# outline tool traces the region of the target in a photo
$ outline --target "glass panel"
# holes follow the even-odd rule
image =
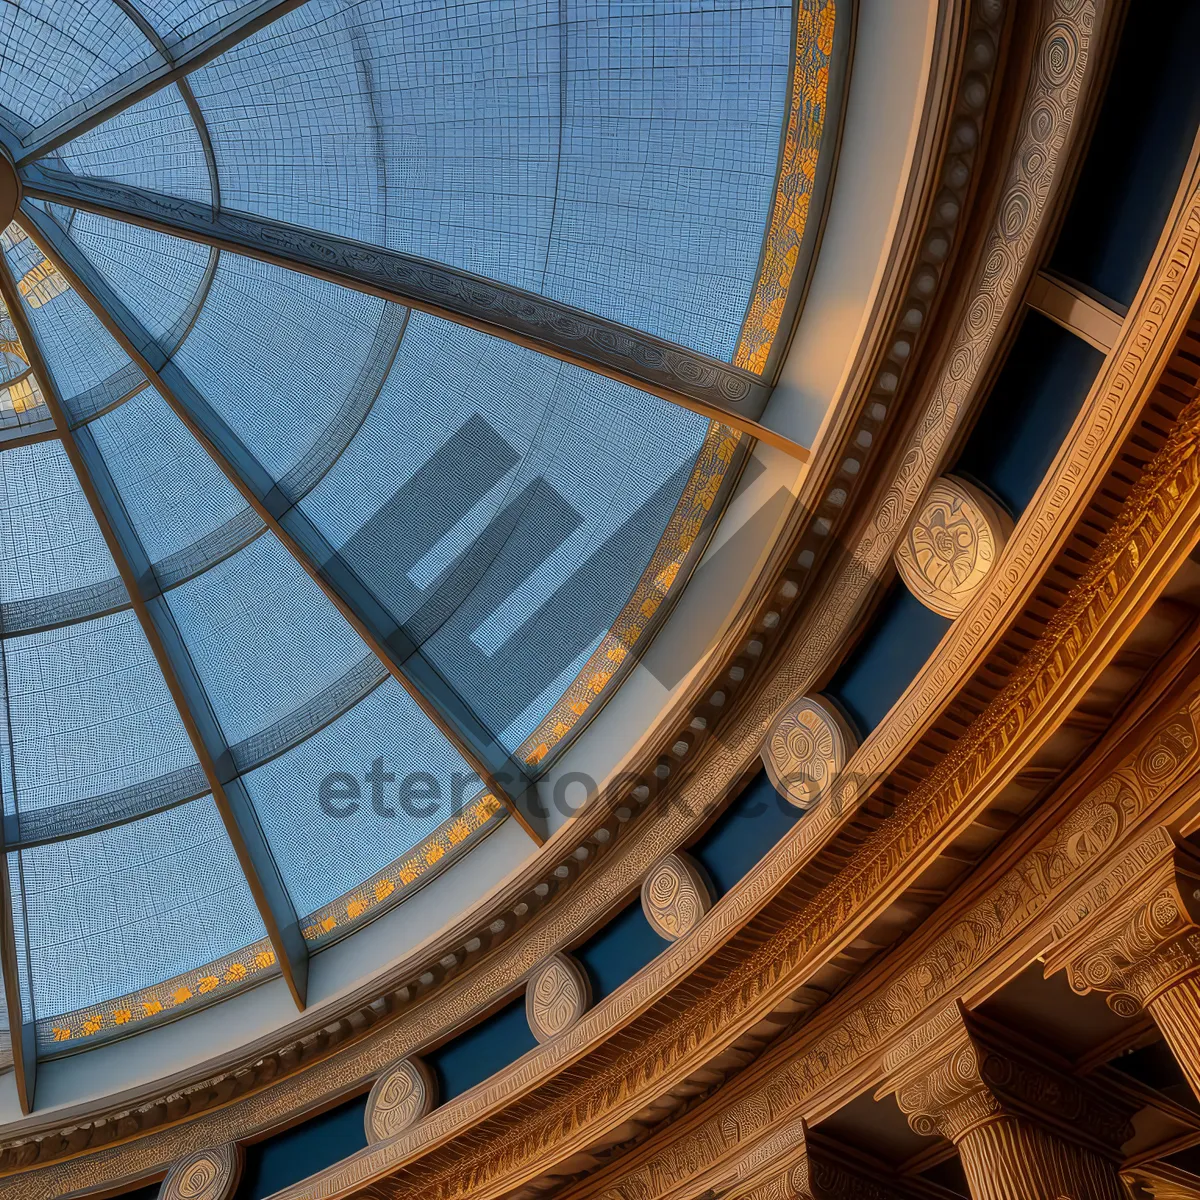
[[[23,850],[19,855],[30,939],[35,1006],[41,1043],[54,1040],[53,1019],[128,994],[194,970],[261,939],[265,931],[212,798],[206,797],[119,827],[54,844]],[[102,1007],[94,1033],[123,1024]],[[74,1022],[73,1036],[87,1036]]]
[[[23,0],[18,4],[5,4],[0,11],[0,102],[20,136],[72,107],[82,110],[88,97],[129,69],[148,59],[161,61],[136,26],[112,0]]]
[[[8,226],[0,241],[25,305],[25,312],[67,414],[72,421],[85,419],[142,384],[145,379],[59,272],[16,224]]]
[[[124,507],[163,587],[170,587],[232,553],[263,528],[262,523],[156,391],[148,388],[92,422],[89,428],[117,488]]]
[[[257,261],[223,253],[210,291],[192,332],[175,360],[230,426],[278,478],[297,465],[331,423],[354,391],[365,366],[373,371],[378,358],[390,364],[402,327],[402,312],[380,300]],[[376,335],[386,317],[386,330],[380,346]]]
[[[203,144],[192,116],[178,89],[172,84],[156,92],[102,124],[68,142],[56,152],[62,166],[79,174],[115,181],[205,203],[211,202],[211,181]]]
[[[361,883],[407,852],[476,799],[483,785],[400,686],[389,678],[343,716],[306,741],[246,776],[246,784],[297,912],[308,915]]]
[[[202,575],[167,593],[168,603],[229,744],[243,742],[322,695],[361,664],[368,651],[348,623],[272,534],[266,534]]]
[[[312,0],[191,76],[211,135],[226,206],[427,257],[551,297],[729,359],[750,299],[774,194],[793,52],[791,2],[614,5],[598,0],[449,5]]]
[[[71,220],[70,236],[103,272],[121,300],[134,312],[159,344],[172,351],[189,330],[205,294],[212,253],[207,247],[77,210]]]
[[[196,760],[182,722],[134,612],[126,611],[43,632],[9,638],[4,641],[18,813],[43,821],[47,810],[61,810],[66,821],[82,802],[102,797],[116,807],[172,783],[195,791]]]
[[[129,602],[98,526],[61,444],[55,441],[13,448],[0,453],[0,627],[8,635],[86,616],[90,616]]]
[[[245,3],[241,0],[138,0],[139,6],[172,50],[184,40],[213,36],[240,11],[261,8],[257,3]]]

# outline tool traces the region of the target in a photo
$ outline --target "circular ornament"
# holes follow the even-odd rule
[[[526,990],[526,1013],[530,1028],[539,1043],[544,1043],[566,1030],[586,1011],[590,1003],[590,984],[584,971],[574,959],[564,953],[554,953],[545,960],[530,977]]]
[[[930,609],[951,619],[959,615],[975,595],[999,557],[1014,525],[1011,519],[998,504],[977,487],[948,474],[935,480],[922,500],[894,557],[900,574],[912,594]]]
[[[159,1200],[230,1200],[240,1180],[244,1158],[242,1147],[232,1142],[195,1152],[173,1164],[162,1184],[159,1193]]]
[[[409,1058],[399,1062],[378,1078],[369,1093],[364,1119],[367,1141],[372,1144],[385,1140],[403,1131],[425,1116],[433,1107],[436,1090],[435,1081],[427,1066],[418,1058]]]
[[[804,696],[790,704],[777,719],[763,747],[762,756],[768,775],[778,792],[799,809],[808,809],[823,798],[857,746],[857,740],[848,723],[833,705],[818,697]]]
[[[641,890],[641,902],[644,914],[656,933],[668,941],[674,941],[688,933],[710,909],[713,901],[708,883],[698,865],[686,854],[677,852],[668,855],[653,866],[645,878]]]

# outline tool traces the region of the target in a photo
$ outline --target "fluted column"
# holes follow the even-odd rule
[[[891,1073],[880,1094],[893,1093],[916,1133],[941,1135],[956,1144],[974,1200],[1126,1200],[1127,1194],[1118,1173],[1122,1145],[1132,1133],[1128,1111],[1052,1062],[1052,1056],[1021,1045],[1018,1039],[993,1024],[983,1022],[957,1007],[944,1011],[910,1037],[887,1061]]]
[[[1144,1010],[1152,1017],[1174,1054],[1194,1093],[1200,1098],[1200,859],[1189,844],[1175,844],[1160,830],[1160,851],[1147,865],[1141,876],[1100,896],[1085,921],[1071,926],[1069,917],[1056,926],[1057,941],[1045,955],[1046,974],[1065,968],[1072,989],[1082,994],[1092,990],[1106,993],[1109,1007],[1127,1017]]]

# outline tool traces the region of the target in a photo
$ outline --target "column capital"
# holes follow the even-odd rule
[[[1129,1108],[1114,1102],[1055,1062],[1052,1056],[1024,1043],[1014,1034],[967,1011],[956,1002],[918,1029],[884,1060],[890,1074],[878,1094],[893,1094],[915,1132],[925,1135],[940,1134],[956,1144],[976,1130],[999,1121],[1016,1119],[1108,1159],[1119,1160],[1121,1146],[1132,1134]]]
[[[786,1195],[792,1200],[912,1200],[914,1195],[901,1180],[857,1160],[860,1156],[833,1140],[811,1131],[803,1122],[800,1133],[799,1156],[788,1174]],[[740,1200],[753,1200],[748,1196]]]
[[[1200,856],[1192,846],[1172,840],[1160,830],[1160,851],[1146,866],[1139,878],[1103,897],[1084,896],[1076,906],[1054,925],[1055,941],[1043,957],[1047,976],[1065,968],[1071,988],[1081,994],[1094,990],[1106,993],[1109,1006],[1120,1015],[1133,1016],[1162,994],[1200,972]]]

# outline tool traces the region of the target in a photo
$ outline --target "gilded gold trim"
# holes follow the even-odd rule
[[[665,602],[678,596],[707,543],[723,506],[716,502],[727,479],[736,479],[739,454],[747,449],[750,442],[731,427],[715,421],[711,423],[692,474],[668,522],[660,542],[623,609],[582,670],[530,736],[520,745],[516,757],[530,767],[545,770],[553,754],[564,749],[568,735],[581,731],[585,715],[599,711],[598,701],[608,699],[639,655],[633,650],[669,610]]]
[[[451,817],[421,843],[347,893],[316,911],[302,922],[303,935],[311,950],[316,950],[345,935],[393,907],[435,874],[443,870],[504,819],[508,811],[499,799],[490,792],[482,792],[459,813]]]
[[[123,1037],[142,1030],[150,1024],[162,1024],[192,1010],[206,1006],[278,974],[278,964],[269,939],[265,938],[204,965],[142,989],[60,1016],[41,1019],[36,1023],[40,1060],[74,1052],[78,1043],[85,1041],[90,1045]]]
[[[278,964],[269,940],[265,938],[207,964],[132,993],[37,1023],[40,1058],[57,1057],[74,1052],[82,1041],[92,1045],[130,1035],[228,997],[277,974]],[[481,792],[460,812],[446,821],[423,841],[357,887],[318,910],[302,922],[304,938],[312,951],[323,947],[383,914],[441,871],[503,821],[508,812],[491,792]]]
[[[788,118],[773,209],[765,241],[761,267],[733,359],[734,365],[762,375],[783,319],[789,292],[798,265],[816,186],[818,161],[827,117],[830,74],[837,6],[835,0],[801,0],[797,14],[795,51]]]

